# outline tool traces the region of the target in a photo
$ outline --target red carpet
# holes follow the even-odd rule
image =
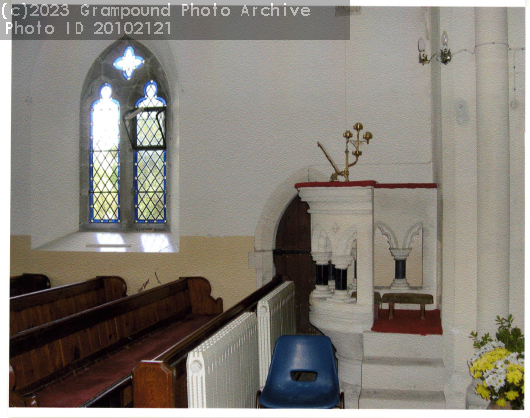
[[[440,310],[426,310],[426,320],[421,320],[419,310],[394,310],[394,319],[390,320],[388,318],[388,309],[381,309],[379,312],[379,319],[374,321],[374,324],[371,330],[376,332],[401,333],[427,335],[429,334],[442,335],[443,333],[441,325]]]

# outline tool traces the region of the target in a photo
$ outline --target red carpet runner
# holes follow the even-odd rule
[[[371,330],[376,332],[399,333],[426,335],[430,334],[441,335],[443,334],[441,325],[440,310],[426,310],[426,320],[421,320],[419,310],[394,310],[394,319],[390,320],[388,318],[388,310],[382,308],[379,312],[379,319],[374,321],[374,324]]]

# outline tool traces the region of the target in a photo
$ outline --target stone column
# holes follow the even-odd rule
[[[334,270],[335,272],[335,268],[330,259],[328,267],[328,289],[330,293],[333,293],[335,289],[335,275]]]
[[[495,331],[495,319],[497,315],[507,317],[509,307],[509,217],[510,211],[509,178],[509,114],[508,41],[507,8],[477,7],[475,11],[475,35],[476,85],[478,180],[478,254],[477,327],[479,334]]]
[[[316,263],[316,284],[315,289],[313,292],[313,297],[330,297],[332,293],[329,288],[328,284],[329,274],[329,270],[333,268],[329,261],[331,257],[331,252],[312,252],[311,254],[313,259]]]
[[[391,285],[391,289],[400,290],[409,290],[410,286],[406,278],[406,262],[407,258],[411,251],[411,248],[404,248],[400,249],[396,248],[391,248],[390,251],[395,260],[395,277]]]
[[[334,300],[345,302],[353,302],[348,292],[347,287],[347,269],[351,264],[354,257],[350,255],[348,256],[342,255],[333,255],[332,258],[332,262],[335,267],[334,269],[335,285],[335,291],[333,295]]]

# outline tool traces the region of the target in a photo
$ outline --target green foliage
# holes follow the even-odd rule
[[[524,336],[520,328],[516,327],[513,327],[513,315],[509,314],[508,318],[502,318],[497,315],[496,322],[499,326],[496,335],[497,340],[504,343],[507,351],[520,353],[524,352]],[[474,341],[473,346],[478,349],[484,346],[489,342],[494,341],[488,332],[480,338],[478,338],[478,333],[472,331],[470,336]]]
[[[474,339],[474,347],[478,349],[484,346],[489,342],[493,341],[488,332],[487,334],[486,334],[481,337],[481,339],[478,338],[478,333],[472,331],[471,333],[471,337],[469,337]]]
[[[496,322],[499,326],[498,331],[496,335],[497,340],[503,342],[505,345],[506,349],[512,352],[522,353],[524,350],[524,337],[520,328],[516,327],[512,327],[513,320],[513,316],[510,314],[507,319],[497,316]]]

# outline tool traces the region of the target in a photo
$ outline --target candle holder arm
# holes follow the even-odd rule
[[[335,172],[335,173],[332,174],[332,179],[333,177],[336,179],[338,175],[342,175],[342,173],[338,168],[336,164],[331,157],[330,157],[325,148],[321,143],[317,141],[318,146],[319,146],[332,166],[334,168]]]

